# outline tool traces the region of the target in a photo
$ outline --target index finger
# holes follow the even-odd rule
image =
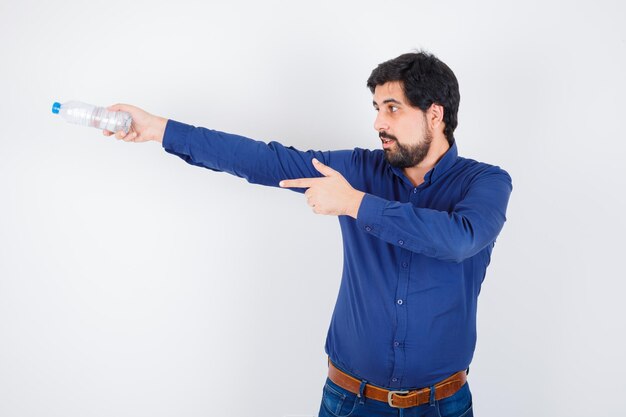
[[[283,188],[308,188],[314,185],[314,183],[320,178],[301,178],[299,179],[283,180],[279,182],[279,186]]]

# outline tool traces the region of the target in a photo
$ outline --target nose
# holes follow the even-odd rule
[[[385,117],[384,116],[382,111],[378,111],[377,114],[374,124],[374,129],[379,132],[383,130],[389,130],[389,125]]]

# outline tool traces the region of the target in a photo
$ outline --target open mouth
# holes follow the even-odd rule
[[[385,132],[380,132],[379,135],[379,137],[383,143],[384,144],[388,144],[394,141],[396,139],[391,135],[390,135]]]
[[[394,139],[384,137],[380,137],[380,138],[382,142],[383,148],[389,148],[392,144],[394,141]]]

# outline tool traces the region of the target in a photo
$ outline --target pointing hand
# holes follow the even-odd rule
[[[316,214],[337,215],[347,215],[356,218],[364,193],[353,188],[343,176],[337,171],[327,166],[313,158],[313,166],[324,176],[322,177],[293,179],[280,181],[279,186],[283,188],[307,188],[305,195],[308,204]]]

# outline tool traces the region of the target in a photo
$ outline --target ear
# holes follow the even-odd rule
[[[443,119],[444,115],[444,107],[441,105],[433,102],[427,112],[427,120],[430,126],[433,130],[440,127],[444,123]]]

